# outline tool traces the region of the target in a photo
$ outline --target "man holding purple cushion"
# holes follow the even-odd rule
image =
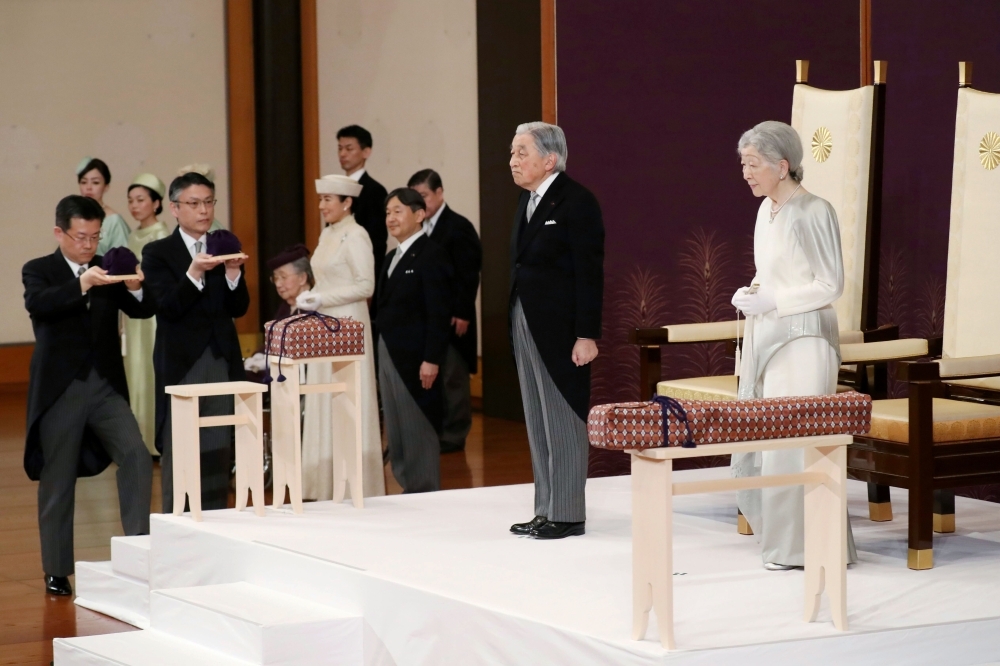
[[[153,316],[151,297],[143,291],[143,275],[133,254],[126,248],[113,248],[104,259],[96,254],[105,210],[91,198],[75,195],[63,198],[57,206],[55,236],[60,246],[54,253],[28,262],[22,269],[25,304],[31,318],[36,344],[31,363],[28,396],[28,415],[24,467],[30,479],[39,480],[38,495],[39,528],[47,594],[72,595],[69,577],[74,571],[73,528],[76,478],[97,475],[113,461],[119,466],[116,474],[123,530],[126,535],[148,534],[152,468],[151,460],[128,402],[128,391],[118,332],[119,312],[140,320]]]
[[[239,251],[238,239],[224,231],[208,233],[213,221],[216,200],[214,184],[200,173],[189,172],[175,178],[169,188],[170,208],[178,223],[177,229],[167,238],[150,243],[144,248],[142,265],[146,275],[146,286],[156,302],[157,329],[154,350],[154,368],[156,375],[157,448],[161,451],[163,512],[173,511],[172,454],[170,404],[164,388],[170,385],[241,381],[246,379],[239,340],[233,320],[244,315],[251,301],[241,268],[246,256],[226,257]],[[227,508],[232,454],[233,426],[200,429],[202,508],[207,510]],[[200,416],[233,414],[232,395],[200,398]]]

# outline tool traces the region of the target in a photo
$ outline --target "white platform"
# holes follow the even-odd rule
[[[824,608],[817,623],[802,622],[802,572],[764,572],[755,538],[736,534],[734,494],[675,497],[675,622],[678,651],[661,649],[654,622],[645,641],[631,641],[630,477],[589,480],[587,536],[548,542],[510,536],[508,525],[531,516],[532,486],[511,486],[370,499],[363,511],[326,502],[307,504],[303,516],[269,509],[265,519],[230,510],[205,513],[201,524],[184,517],[156,515],[152,521],[151,584],[154,591],[243,582],[337,610],[340,616],[363,617],[364,664],[623,664],[928,663],[969,664],[996,661],[1000,646],[1000,506],[957,497],[957,533],[935,538],[935,569],[919,572],[906,569],[906,494],[893,489],[894,522],[870,523],[864,484],[850,481],[850,509],[861,562],[848,571],[848,633],[835,631]],[[679,480],[716,477],[729,471],[714,469],[678,473]],[[56,664],[105,663],[57,660]]]

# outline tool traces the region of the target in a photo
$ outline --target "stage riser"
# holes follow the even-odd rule
[[[117,573],[113,569],[111,562],[77,562],[76,567],[76,604],[89,609],[99,612],[140,628],[149,627],[149,588],[147,582]]]
[[[123,537],[112,537],[111,542],[111,561],[113,570],[117,573],[148,582],[149,577],[150,538],[147,534],[143,536]]]
[[[363,621],[360,616],[341,613],[332,608],[244,583],[155,591],[151,594],[151,628],[163,633],[258,665],[307,666],[324,663],[352,666],[363,666]]]
[[[143,631],[53,640],[54,666],[253,666],[251,662],[235,659],[222,654],[151,631]]]

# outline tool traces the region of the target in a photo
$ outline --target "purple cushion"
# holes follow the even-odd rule
[[[112,248],[102,257],[102,268],[110,275],[116,276],[123,275],[131,275],[135,274],[139,261],[135,254],[127,247],[122,246]]]
[[[216,256],[240,253],[242,249],[241,243],[237,237],[229,231],[224,229],[219,229],[207,235],[206,251],[209,255]]]

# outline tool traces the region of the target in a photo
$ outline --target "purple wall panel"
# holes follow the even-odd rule
[[[632,399],[638,395],[638,354],[624,342],[630,326],[731,319],[730,294],[752,278],[751,233],[758,203],[742,180],[735,148],[740,133],[766,118],[789,122],[796,58],[811,60],[811,84],[840,90],[859,86],[859,8],[856,0],[826,0],[796,4],[781,0],[707,3],[574,0],[557,5],[558,116],[569,140],[569,174],[592,189],[602,204],[607,232],[605,335],[594,371],[593,402]],[[694,345],[664,354],[664,377],[732,371],[719,346]]]

